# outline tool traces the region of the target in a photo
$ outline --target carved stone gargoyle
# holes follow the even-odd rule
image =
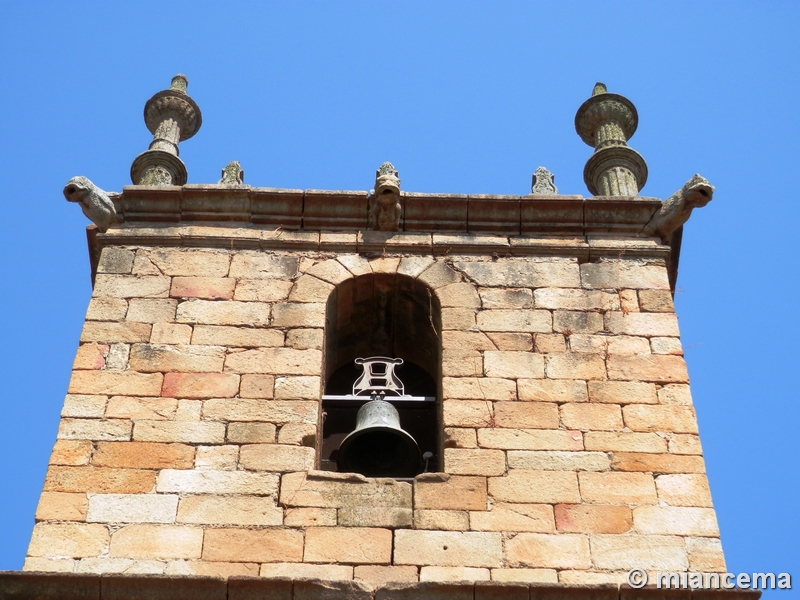
[[[121,221],[114,204],[108,193],[98,187],[85,177],[77,176],[69,180],[63,190],[64,196],[68,201],[78,203],[84,213],[98,228],[102,232],[106,232],[111,225]]]
[[[385,161],[376,172],[375,188],[371,193],[368,200],[369,211],[368,216],[368,229],[386,231],[398,231],[402,207],[400,203],[400,180],[397,171],[391,163]]]
[[[672,234],[688,220],[693,209],[702,207],[712,200],[715,187],[699,174],[695,174],[682,188],[663,202],[661,207],[652,217],[642,231],[642,235],[649,237],[661,237],[663,243],[669,243]]]

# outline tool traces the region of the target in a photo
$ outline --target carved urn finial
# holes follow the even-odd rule
[[[627,141],[635,133],[638,123],[638,115],[635,107],[628,99],[620,95],[608,93],[605,84],[597,82],[591,96],[578,110],[575,119],[576,131],[585,143],[595,148],[595,152],[587,161],[584,171],[584,180],[589,190],[593,195],[614,196],[636,196],[646,182],[648,173],[646,164],[642,156],[627,145]]]
[[[400,200],[400,184],[399,173],[390,162],[384,162],[376,172],[375,186],[369,197],[368,228],[372,230],[393,231],[398,231],[402,207]]]
[[[131,168],[131,179],[135,185],[184,185],[187,180],[187,169],[179,157],[178,143],[192,137],[199,129],[202,123],[200,108],[186,93],[188,82],[186,76],[178,73],[172,80],[170,88],[157,93],[145,105],[144,114],[145,124],[154,136],[148,150],[136,157]]]

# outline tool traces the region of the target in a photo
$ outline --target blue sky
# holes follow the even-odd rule
[[[129,184],[130,163],[151,139],[142,120],[143,103],[181,71],[189,77],[189,92],[202,109],[204,124],[196,136],[180,145],[191,183],[214,183],[228,160],[240,160],[250,185],[293,188],[368,189],[381,162],[393,161],[408,191],[517,194],[529,192],[531,173],[541,164],[554,172],[560,193],[588,195],[581,174],[591,150],[574,133],[573,116],[597,80],[632,100],[640,114],[639,130],[629,143],[645,157],[651,174],[642,194],[665,198],[698,171],[717,187],[714,201],[695,213],[685,229],[676,301],[712,491],[730,571],[791,571],[800,587],[797,432],[800,425],[797,384],[799,271],[794,253],[800,210],[795,194],[800,138],[797,110],[800,4],[792,2],[566,2],[539,4],[516,2],[264,2],[5,2],[0,2],[0,82],[0,163],[6,188],[0,231],[0,318],[5,345],[0,351],[0,487],[0,570],[21,568],[90,290],[84,216],[60,194],[66,180],[83,174],[108,191]],[[768,592],[765,597],[792,597],[794,592]]]

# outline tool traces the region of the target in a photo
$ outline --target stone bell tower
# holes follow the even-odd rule
[[[710,201],[714,187],[697,175],[666,201],[637,195],[647,179],[647,164],[627,143],[639,122],[633,103],[599,84],[575,116],[576,131],[594,150],[583,173],[592,197],[559,194],[549,170],[536,169],[531,194],[519,196],[428,194],[402,190],[399,172],[388,162],[379,167],[371,192],[276,189],[249,186],[238,163],[229,163],[217,184],[190,184],[177,145],[199,131],[202,114],[179,76],[146,104],[145,121],[155,140],[132,164],[133,185],[108,194],[81,176],[69,181],[64,192],[97,224],[89,230],[94,285],[24,568],[35,573],[4,576],[6,589],[87,589],[98,598],[144,597],[141,589],[201,598],[435,598],[632,597],[625,583],[628,570],[725,572],[725,564],[710,495],[672,299],[682,227],[693,209]],[[419,452],[400,470],[391,436],[400,430]],[[392,424],[362,418],[366,407],[376,401],[389,405]],[[355,432],[376,438],[354,450],[342,442]]]

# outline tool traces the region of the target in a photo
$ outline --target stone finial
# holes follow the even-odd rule
[[[661,237],[664,243],[668,243],[674,231],[683,225],[689,218],[693,209],[702,207],[712,200],[715,187],[699,174],[695,174],[682,188],[663,202],[661,208],[656,212],[642,231],[642,235],[649,237],[656,236]]]
[[[70,179],[65,186],[63,192],[66,199],[79,204],[84,214],[103,232],[107,231],[110,225],[119,221],[115,206],[107,193],[98,187],[86,177],[78,176]]]
[[[222,169],[221,178],[218,183],[220,185],[226,185],[235,186],[244,184],[244,172],[239,162],[237,161],[231,161]]]
[[[184,185],[187,180],[187,171],[183,162],[178,158],[179,154],[178,146],[179,142],[191,138],[199,129],[202,123],[200,108],[186,93],[188,82],[184,75],[178,74],[172,80],[170,88],[157,93],[145,104],[144,117],[146,125],[154,137],[148,150],[136,157],[131,168],[131,179],[135,185]]]
[[[635,133],[638,123],[638,116],[635,106],[626,98],[616,94],[608,93],[604,84],[596,83],[591,97],[581,105],[576,114],[575,123],[576,131],[585,143],[595,148],[595,152],[587,162],[584,171],[584,180],[589,190],[593,195],[616,196],[636,196],[646,182],[648,173],[646,164],[642,156],[627,145],[627,140]]]
[[[554,174],[544,167],[541,166],[537,168],[532,177],[532,184],[531,193],[539,195],[555,195],[559,193],[554,183]]]
[[[387,231],[398,231],[402,207],[400,201],[400,184],[399,173],[390,162],[384,162],[376,172],[375,188],[370,194],[369,198],[368,229]]]

